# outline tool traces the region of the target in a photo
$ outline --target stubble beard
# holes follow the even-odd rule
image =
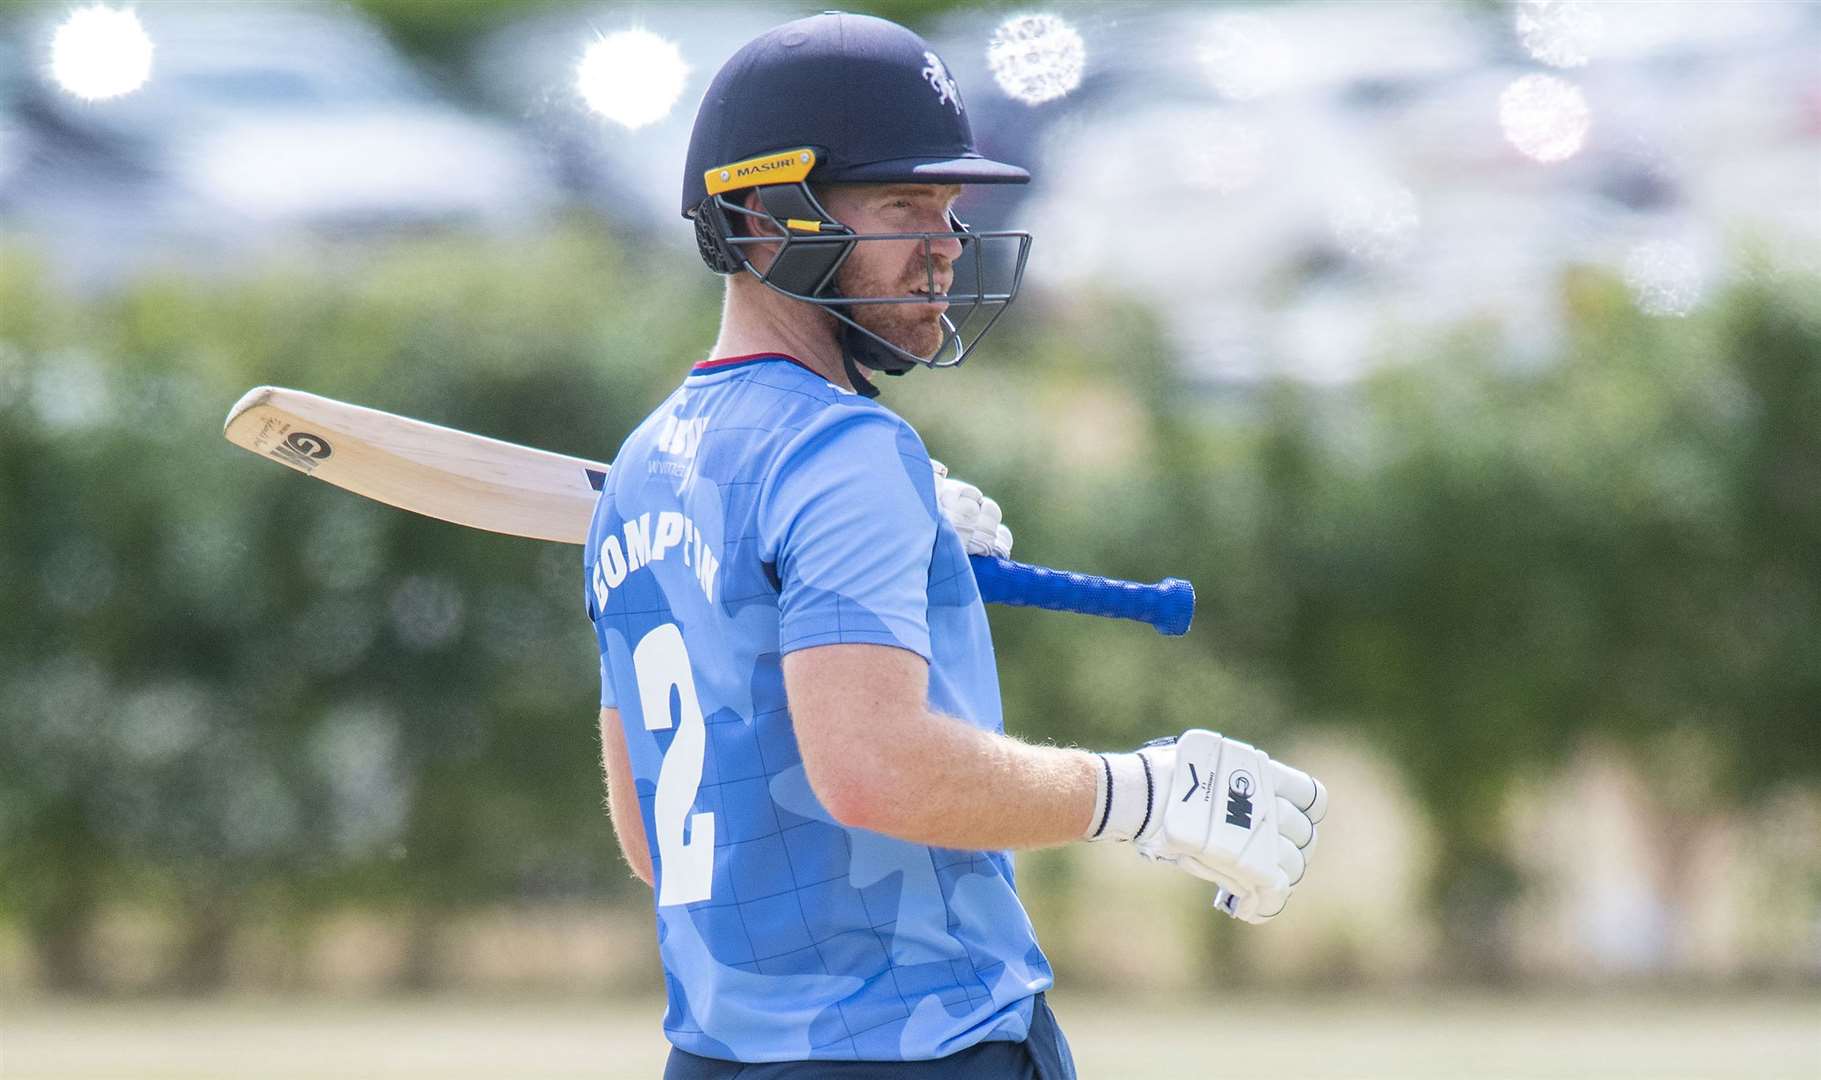
[[[927,359],[933,356],[943,344],[945,333],[940,312],[933,307],[910,304],[873,304],[851,306],[846,314],[862,327],[893,345],[919,358]],[[852,297],[909,295],[910,289],[901,284],[903,274],[889,278],[866,272],[851,257],[838,273],[837,285],[842,295]]]

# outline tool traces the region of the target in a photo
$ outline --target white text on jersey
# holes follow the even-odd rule
[[[664,558],[675,549],[692,573],[710,604],[714,603],[715,581],[720,563],[710,544],[686,515],[672,510],[656,514],[654,530],[653,514],[649,512],[625,521],[621,533],[608,535],[600,544],[591,582],[598,611],[605,611],[611,591],[621,585],[628,575]]]
[[[673,415],[666,415],[656,442],[656,452],[691,459],[696,453],[710,417],[704,416],[683,420]]]
[[[682,419],[674,415],[666,415],[656,441],[653,458],[647,462],[648,475],[666,475],[681,479],[688,475],[710,418],[706,416]]]

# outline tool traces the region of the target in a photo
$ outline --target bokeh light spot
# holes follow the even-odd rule
[[[448,644],[461,633],[465,607],[462,593],[458,586],[448,578],[420,575],[406,578],[390,595],[389,606],[395,631],[403,644],[412,651],[427,652]]]
[[[137,766],[154,766],[164,764],[189,751],[204,740],[211,725],[211,703],[205,687],[188,681],[178,680],[144,688],[126,697],[119,706],[117,742],[126,757]]]
[[[1534,74],[1519,78],[1505,88],[1499,98],[1499,120],[1506,138],[1519,152],[1538,162],[1555,163],[1567,160],[1582,149],[1591,124],[1591,112],[1584,95],[1574,84],[1550,75]]]
[[[136,91],[150,78],[153,44],[134,12],[98,4],[74,10],[55,32],[51,47],[51,75],[61,88],[80,99],[95,101],[118,97]]]
[[[1604,27],[1602,16],[1592,5],[1581,0],[1520,0],[1514,15],[1515,27],[1523,47],[1536,61],[1560,68],[1580,67],[1586,65],[1597,50]]]
[[[1218,94],[1230,100],[1243,101],[1259,98],[1279,88],[1284,82],[1290,63],[1290,47],[1284,34],[1272,23],[1263,17],[1250,13],[1218,16],[1209,23],[1195,56],[1205,76]]]
[[[592,111],[632,131],[666,118],[678,101],[687,82],[689,68],[675,43],[639,27],[601,36],[589,45],[577,69],[576,88]]]
[[[96,357],[77,347],[57,352],[33,378],[31,402],[39,424],[50,431],[60,433],[79,433],[99,427],[113,417],[115,393],[107,372]]]
[[[1371,184],[1347,190],[1334,200],[1329,212],[1329,222],[1337,240],[1353,258],[1372,265],[1394,264],[1406,258],[1414,249],[1421,220],[1416,196],[1407,188],[1393,184]]]
[[[1700,263],[1691,249],[1680,243],[1664,241],[1640,244],[1629,251],[1624,264],[1624,278],[1639,309],[1647,315],[1665,317],[1687,317],[1698,304],[1704,292],[1704,277]]]
[[[306,543],[301,546],[302,566],[309,578],[331,590],[353,590],[371,583],[383,568],[384,515],[368,505],[337,500],[311,522]]]
[[[409,808],[409,795],[400,764],[401,724],[397,714],[384,706],[366,702],[341,705],[325,716],[310,740],[309,757],[330,792],[336,846],[344,856],[366,855],[394,844],[402,831]]]
[[[988,64],[998,86],[1009,96],[1030,105],[1036,105],[1063,97],[1080,86],[1085,66],[1085,45],[1079,33],[1065,21],[1055,15],[1038,14],[1014,17],[1002,23],[991,38],[987,51]]]

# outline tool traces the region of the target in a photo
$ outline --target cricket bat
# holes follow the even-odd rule
[[[508,535],[578,545],[585,543],[596,502],[610,469],[607,464],[536,449],[287,388],[263,386],[248,391],[228,413],[223,434],[235,445],[357,494],[400,508],[449,522]],[[1186,634],[1193,617],[1194,591],[1188,582],[1174,577],[1147,584],[1054,570],[990,556],[970,557],[984,602],[1006,605],[1030,606],[1145,622],[1169,637]]]

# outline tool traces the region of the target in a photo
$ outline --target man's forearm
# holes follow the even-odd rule
[[[980,730],[940,713],[926,712],[921,722],[913,721],[902,734],[912,736],[879,755],[877,787],[856,805],[853,824],[906,841],[956,849],[989,850],[1054,846],[1081,838],[1095,809],[1098,762],[1094,755],[1078,750],[1032,745]]]
[[[1083,751],[1028,745],[928,709],[927,663],[915,653],[887,646],[841,643],[795,651],[785,656],[783,666],[793,725],[810,785],[824,806],[839,822],[916,843],[960,849],[989,850],[1050,846],[1081,838],[1096,807],[1101,764]]]
[[[645,839],[640,808],[617,709],[603,708],[600,714],[603,776],[609,817],[623,856],[633,874],[649,886],[654,883],[652,863]]]

